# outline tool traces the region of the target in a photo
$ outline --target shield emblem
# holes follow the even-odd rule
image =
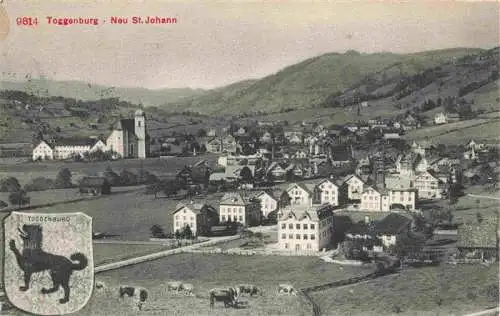
[[[76,312],[85,306],[92,294],[94,281],[94,270],[92,236],[92,218],[83,213],[33,213],[13,212],[4,219],[4,237],[5,247],[3,267],[4,289],[8,299],[14,306],[29,313],[41,315],[58,315]]]

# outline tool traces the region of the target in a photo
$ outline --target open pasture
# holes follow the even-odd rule
[[[117,288],[121,285],[133,285],[145,287],[149,291],[151,300],[146,303],[144,309],[139,315],[277,315],[308,315],[312,312],[304,307],[296,296],[283,296],[277,294],[277,286],[281,283],[290,283],[297,288],[329,282],[371,272],[369,269],[354,267],[344,267],[326,263],[315,257],[241,256],[194,254],[190,253],[171,256],[150,262],[98,274],[96,279],[104,281],[111,288]],[[225,308],[221,302],[216,303],[214,310],[210,311],[208,292],[213,287],[229,287],[240,283],[254,284],[263,289],[264,295],[254,297],[242,296],[241,301],[246,302],[246,308],[239,309]],[[117,314],[134,315],[135,311],[117,299],[117,292],[96,292],[90,303],[77,315],[90,315]],[[167,291],[166,282],[176,280],[193,284],[195,288],[194,297],[185,296]]]
[[[127,159],[112,161],[104,161],[88,163],[84,162],[60,161],[53,161],[33,162],[13,160],[6,160],[6,163],[0,163],[0,178],[11,176],[18,178],[22,186],[31,181],[31,179],[38,177],[46,177],[54,179],[59,171],[64,168],[68,168],[72,173],[74,181],[86,175],[95,175],[105,171],[107,167],[111,167],[115,172],[119,173],[125,169],[134,172],[144,169],[159,176],[173,176],[179,170],[186,165],[193,164],[201,160],[205,160],[212,165],[218,159],[212,153],[200,156],[192,157],[151,158],[145,159]]]
[[[498,276],[498,265],[494,264],[488,267],[480,265],[446,265],[404,270],[398,274],[379,278],[366,283],[312,293],[312,298],[319,305],[323,315],[390,315],[394,314],[403,315],[463,315],[495,307],[498,301],[493,292],[488,293],[488,289],[497,284]]]

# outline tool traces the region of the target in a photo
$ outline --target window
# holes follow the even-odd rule
[[[301,235],[300,234],[296,234],[296,239],[299,240],[301,239]]]
[[[288,249],[289,247],[288,243],[285,243],[285,249]]]
[[[308,229],[308,224],[303,224],[303,229]]]
[[[192,221],[195,219],[193,218],[195,217],[191,216],[190,219]]]
[[[310,224],[310,229],[315,229],[315,224]]]
[[[282,224],[281,227],[282,229],[286,229],[286,224]]]
[[[300,228],[300,224],[296,224],[296,229],[299,230]]]
[[[239,221],[242,222],[243,221],[243,217],[241,216],[239,216]]]
[[[311,240],[315,240],[315,235],[311,234],[310,237]]]
[[[281,239],[286,239],[286,234],[282,234],[281,237]]]
[[[226,220],[226,216],[224,215],[223,214],[221,218],[223,222],[224,221]]]
[[[311,249],[311,244],[307,244],[307,249]]]
[[[304,234],[303,237],[304,240],[307,240],[308,239],[308,235],[306,234]]]
[[[293,234],[289,234],[289,239],[293,239]]]
[[[289,229],[293,229],[293,224],[289,224]]]

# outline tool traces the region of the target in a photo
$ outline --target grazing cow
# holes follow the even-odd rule
[[[171,281],[167,283],[167,287],[168,291],[180,291],[182,287],[182,282],[178,281]]]
[[[105,282],[101,281],[96,281],[95,284],[95,288],[99,290],[105,290],[107,287]]]
[[[143,305],[145,301],[146,301],[148,297],[148,293],[147,290],[141,287],[127,286],[120,286],[119,291],[119,295],[122,299],[126,297],[132,298],[136,300],[136,305],[140,311],[141,310],[142,310]]]
[[[278,293],[283,294],[283,293],[285,294],[292,295],[296,295],[296,291],[292,285],[288,284],[280,284],[278,287]]]
[[[256,286],[252,284],[240,284],[236,286],[237,290],[238,288],[241,294],[248,294],[251,296],[260,294],[261,296],[263,291]]]
[[[188,295],[193,296],[194,294],[194,285],[189,283],[183,283],[180,290],[184,292],[185,295]]]
[[[227,288],[225,289],[215,288],[209,291],[210,301],[210,308],[213,308],[214,306],[215,301],[220,301],[224,302],[224,307],[226,308],[230,306],[234,307],[237,306],[238,301],[239,291],[235,288]]]

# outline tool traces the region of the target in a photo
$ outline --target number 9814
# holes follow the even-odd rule
[[[37,18],[29,17],[19,17],[15,19],[18,26],[37,26],[38,24],[38,20]]]

